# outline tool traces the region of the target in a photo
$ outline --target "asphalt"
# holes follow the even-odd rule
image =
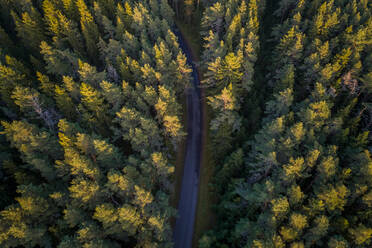
[[[192,60],[192,54],[189,47],[183,38],[181,33],[176,30],[175,33],[178,37],[180,46],[187,58],[187,62],[192,68],[192,73],[193,83],[187,92],[187,121],[188,131],[186,147],[186,151],[184,165],[184,170],[180,195],[180,199],[178,205],[178,216],[174,231],[174,240],[175,248],[191,248],[192,244],[198,194],[199,179],[201,151],[201,143],[202,131],[201,126],[202,124],[200,88],[199,89],[200,82],[197,70]]]

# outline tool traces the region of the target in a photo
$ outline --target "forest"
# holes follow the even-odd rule
[[[0,0],[0,247],[114,248],[118,247],[157,248],[196,248],[372,248],[372,99],[372,1],[366,0]],[[190,166],[186,157],[192,149],[196,154],[192,166],[196,168],[197,202],[189,201],[196,209],[196,216],[188,215],[178,204],[188,189],[181,189]],[[192,239],[185,243],[186,234],[174,235],[176,229],[187,224],[179,221],[181,216],[189,220]],[[201,106],[189,100],[190,92],[197,92]],[[196,113],[200,115],[200,131],[193,131]],[[196,135],[201,139],[201,149],[188,140]]]

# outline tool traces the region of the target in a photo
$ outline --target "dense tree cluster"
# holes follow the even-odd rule
[[[243,123],[240,111],[245,98],[248,97],[250,91],[253,84],[253,73],[259,47],[258,30],[259,32],[259,16],[264,7],[263,1],[218,1],[214,4],[205,10],[202,23],[204,41],[203,62],[205,74],[204,73],[203,87],[207,88],[208,96],[207,100],[214,113],[211,125],[213,144],[221,158],[230,150],[234,138],[240,129]]]
[[[199,247],[300,248],[304,247],[357,248],[372,247],[372,151],[370,130],[372,125],[372,4],[369,0],[135,0],[0,0],[0,247],[131,247],[173,247],[171,221],[177,212],[170,204],[170,197],[174,189],[174,156],[178,145],[185,136],[181,102],[192,78],[191,69],[173,31],[177,24],[190,33],[200,28],[202,51],[198,65],[202,80],[203,95],[210,111],[209,138],[215,170],[211,191],[216,195],[216,225],[199,239]]]
[[[372,162],[369,130],[372,122],[371,96],[372,50],[372,7],[369,1],[326,0],[322,1],[282,0],[272,9],[266,9],[275,13],[271,18],[277,18],[277,24],[272,27],[271,39],[275,41],[275,48],[265,47],[272,50],[270,58],[271,66],[264,85],[254,85],[262,91],[272,91],[272,95],[267,101],[260,129],[253,139],[235,143],[231,152],[217,168],[214,189],[220,199],[216,208],[218,225],[200,240],[200,247],[338,247],[370,247],[372,243],[372,193]],[[218,139],[223,134],[228,136],[230,144],[238,139],[234,135],[234,120],[247,118],[238,107],[240,102],[252,96],[243,90],[249,89],[252,75],[252,65],[257,49],[257,29],[265,20],[255,17],[257,0],[243,1],[219,1],[207,10],[204,17],[206,46],[204,54],[207,63],[206,84],[214,86],[206,90],[210,93],[209,102],[214,110],[214,117],[210,127]],[[253,42],[251,46],[235,34],[251,34]],[[214,146],[222,146],[225,151],[226,138],[215,142]],[[245,18],[241,17],[243,8],[247,8],[248,24],[244,23]],[[216,35],[220,33],[224,34],[223,39]],[[249,47],[252,53],[245,53]],[[224,131],[223,125],[229,125]]]
[[[172,247],[169,220],[176,212],[169,204],[170,194],[173,190],[171,178],[175,167],[169,162],[177,144],[185,136],[181,115],[180,99],[189,83],[191,71],[172,31],[174,25],[173,12],[166,0],[127,1],[109,0],[72,0],[14,1],[0,0],[0,58],[1,134],[0,139],[1,185],[0,240],[0,247]]]

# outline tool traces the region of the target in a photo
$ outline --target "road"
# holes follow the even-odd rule
[[[192,68],[193,85],[188,89],[187,96],[187,120],[188,132],[184,165],[184,170],[178,207],[178,216],[174,231],[174,238],[175,248],[191,248],[193,236],[198,194],[199,177],[201,152],[201,129],[202,122],[201,107],[200,88],[198,87],[200,84],[198,73],[192,59],[191,51],[179,31],[175,31],[175,33],[178,37],[180,45],[187,58],[187,62]]]

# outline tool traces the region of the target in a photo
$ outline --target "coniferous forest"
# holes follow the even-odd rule
[[[193,248],[372,248],[372,116],[372,2],[368,0],[0,0],[0,247],[114,248],[119,247],[148,248],[191,248],[181,243],[173,230],[187,224],[176,221],[180,215],[195,221]],[[190,150],[199,153],[194,160],[199,194],[196,218],[184,214],[177,202],[182,196],[181,183],[190,165],[186,161]],[[190,124],[195,118],[195,107],[201,116],[200,131],[195,132]],[[201,147],[196,147],[188,138],[197,135],[202,137]],[[191,92],[197,92],[201,102],[200,106],[189,100]],[[201,188],[206,189],[211,197],[206,198]],[[213,171],[208,179],[205,170]],[[201,233],[199,225],[207,226]]]

